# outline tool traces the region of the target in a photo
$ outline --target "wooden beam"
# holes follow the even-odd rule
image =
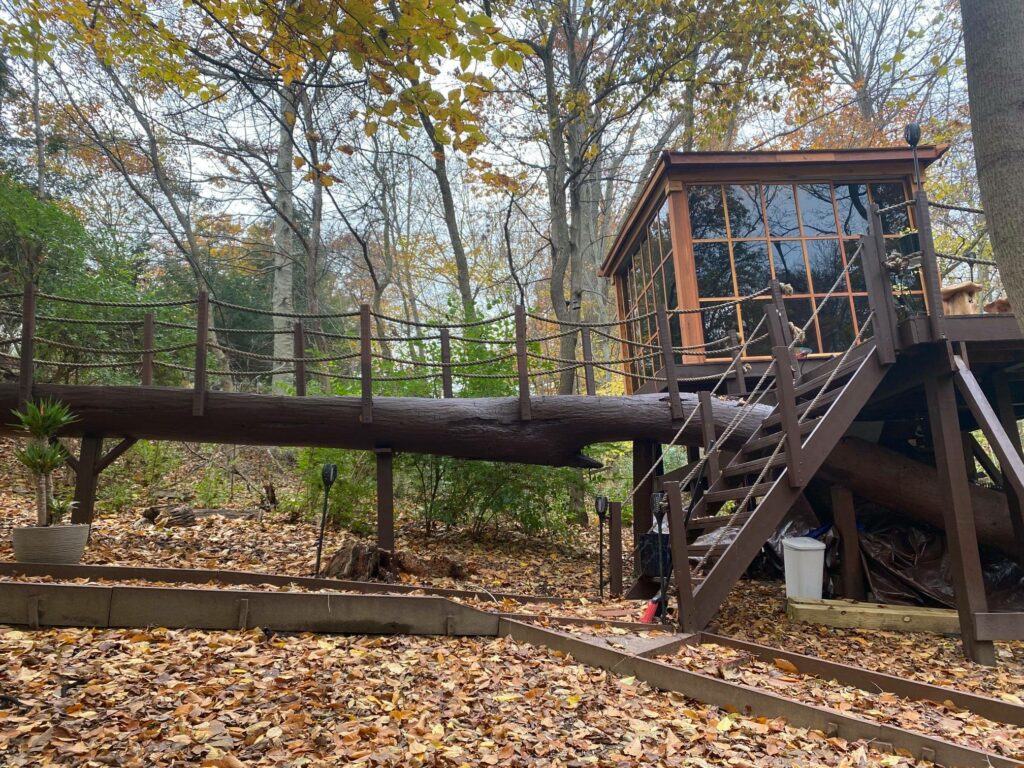
[[[1008,379],[1005,373],[1000,372],[995,375],[993,382],[995,393],[995,406],[1004,430],[1008,436],[1018,456],[1022,456],[1022,450],[1020,432]],[[1007,477],[1004,476],[1002,485],[1006,493],[1007,505],[1014,537],[1014,557],[1019,565],[1024,566],[1024,498],[1017,495]]]
[[[394,551],[395,545],[394,510],[393,454],[390,449],[376,449],[377,507],[377,545],[381,550]]]
[[[839,534],[841,550],[840,559],[842,593],[844,597],[855,600],[864,600],[866,596],[864,569],[860,550],[859,535],[856,525],[855,508],[853,495],[847,488],[837,485],[831,485],[832,510],[836,528]]]
[[[198,293],[197,308],[195,354],[194,388],[192,416],[204,416],[207,390],[206,381],[207,357],[207,349],[209,330],[209,295],[205,290]]]
[[[515,308],[515,344],[517,367],[519,410],[519,416],[522,421],[529,421],[532,417],[530,393],[528,352],[527,341],[526,315],[524,306],[517,304]]]
[[[129,437],[123,439],[109,451],[98,460],[94,471],[98,475],[106,469],[115,461],[132,447],[138,441],[134,438]]]
[[[851,600],[818,600],[789,597],[787,601],[787,615],[791,620],[841,628],[872,629],[893,631],[926,632],[941,634],[958,634],[960,630],[960,620],[956,610],[859,602]]]
[[[678,420],[682,418],[682,409],[679,394],[679,383],[675,366],[675,360],[668,318],[665,307],[659,304],[656,309],[656,320],[662,355],[662,365],[667,391],[669,395],[670,411],[673,420]]]
[[[967,432],[968,438],[968,446],[974,459],[979,463],[991,482],[997,486],[1003,486],[1004,479],[1001,471],[973,434]]]
[[[938,373],[925,381],[930,426],[940,486],[946,501],[943,507],[944,525],[951,562],[954,591],[960,617],[961,635],[966,654],[974,661],[991,666],[995,664],[994,647],[990,641],[979,640],[975,634],[974,615],[988,612],[969,485],[967,479],[959,428],[959,422],[953,377],[947,373]]]
[[[97,467],[100,460],[103,440],[102,436],[88,435],[82,438],[81,449],[76,476],[74,497],[75,505],[71,519],[72,523],[82,523],[91,524],[94,517],[95,502],[98,472]]]

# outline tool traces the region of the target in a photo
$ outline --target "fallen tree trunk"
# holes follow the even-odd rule
[[[462,458],[558,466],[595,467],[601,464],[581,453],[589,444],[638,440],[670,442],[683,423],[671,418],[667,395],[534,397],[531,401],[532,419],[522,422],[517,398],[462,398],[442,399],[381,397],[374,400],[371,423],[361,422],[361,400],[357,397],[283,396],[211,391],[206,394],[204,416],[193,416],[193,390],[155,387],[103,387],[39,384],[34,387],[34,397],[61,400],[78,419],[61,433],[66,436],[100,435],[146,439],[239,444],[331,447],[361,450],[388,448],[397,452],[425,453]],[[760,406],[746,409],[727,447],[737,447],[756,430],[771,408]],[[716,398],[712,400],[716,432],[720,435],[740,407],[735,402]],[[9,413],[17,407],[17,384],[0,384],[0,412]],[[698,413],[676,444],[702,445],[702,421]],[[697,395],[681,394],[684,418],[698,405]],[[13,425],[2,425],[0,433],[17,434]]]
[[[818,478],[845,486],[858,496],[941,529],[945,528],[942,509],[949,503],[939,489],[938,474],[935,468],[913,460],[887,448],[855,438],[844,438],[830,455],[818,474]],[[1015,557],[1014,536],[1007,506],[1005,494],[972,484],[970,488],[978,541]]]

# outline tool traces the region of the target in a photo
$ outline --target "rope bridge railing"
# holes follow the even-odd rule
[[[660,368],[687,355],[730,358],[758,337],[740,344],[735,333],[699,344],[673,344],[668,319],[681,314],[712,311],[762,297],[767,287],[748,296],[691,310],[658,309],[623,321],[594,322],[551,318],[516,307],[513,312],[463,322],[437,323],[389,316],[365,305],[354,311],[316,313],[268,310],[225,301],[200,293],[196,299],[121,302],[57,295],[28,286],[22,294],[0,294],[0,325],[0,334],[10,336],[0,346],[0,363],[18,371],[21,399],[29,399],[37,371],[47,380],[74,383],[191,385],[195,392],[194,413],[202,414],[211,379],[215,389],[251,389],[269,382],[277,392],[305,395],[312,381],[325,393],[357,394],[364,400],[364,419],[372,418],[372,398],[393,383],[423,382],[413,394],[452,397],[457,394],[518,394],[521,416],[529,418],[531,396],[565,390],[565,376],[571,376],[573,390],[596,396],[597,372],[630,377],[649,367]],[[654,318],[662,332],[648,343],[634,339],[637,321]],[[293,385],[277,386],[283,378],[295,377]],[[8,300],[21,297],[20,312]]]

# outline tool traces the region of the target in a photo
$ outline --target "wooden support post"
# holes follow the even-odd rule
[[[75,507],[72,513],[71,522],[89,524],[93,521],[97,483],[99,471],[98,465],[101,457],[103,438],[99,436],[84,436],[81,441],[81,450],[77,468],[74,497]]]
[[[306,377],[305,351],[306,347],[305,341],[304,326],[301,320],[297,320],[294,324],[293,331],[293,358],[295,358],[295,390],[297,396],[306,396]]]
[[[940,488],[947,501],[943,506],[946,538],[951,560],[952,577],[964,648],[969,658],[981,664],[995,665],[994,647],[991,642],[977,639],[974,618],[976,614],[988,612],[969,486],[964,463],[954,383],[950,373],[940,371],[934,376],[925,379],[925,388]]]
[[[739,338],[735,331],[730,331],[729,335],[730,345],[733,349],[733,362],[734,374],[733,378],[729,383],[729,393],[741,396],[745,396],[747,392],[745,373],[743,367]]]
[[[633,441],[633,485],[637,490],[633,498],[633,522],[634,542],[639,542],[640,536],[650,530],[653,520],[650,508],[650,498],[655,489],[655,476],[658,472],[653,472],[646,480],[642,480],[660,458],[660,444],[649,441]],[[635,568],[639,569],[639,562],[636,558]]]
[[[879,362],[885,365],[895,362],[895,342],[897,319],[891,281],[885,262],[886,251],[877,204],[872,204],[870,212],[869,234],[862,239],[861,259],[870,309],[875,313],[871,329],[874,335]]]
[[[842,595],[846,598],[861,601],[866,599],[865,578],[859,543],[859,534],[856,525],[854,500],[852,492],[843,486],[833,485],[831,489],[831,499],[834,522],[840,538],[841,553],[840,558]]]
[[[781,338],[772,337],[772,344],[790,347],[793,341],[792,332],[788,320],[788,316],[783,298],[780,284],[778,280],[770,280],[771,305],[776,309],[781,320],[781,325],[778,327],[781,331]]]
[[[377,545],[381,550],[394,551],[395,546],[394,515],[393,464],[393,452],[389,449],[376,449],[377,509]]]
[[[621,502],[609,502],[609,530],[608,547],[609,577],[610,593],[613,598],[621,598],[623,591],[623,558],[622,535],[622,507]]]
[[[972,434],[968,433],[969,437],[969,447],[976,461],[994,485],[1001,486],[1005,486],[1005,479],[1002,473],[996,465],[992,458],[985,450],[976,438]]]
[[[453,383],[451,361],[451,351],[450,332],[449,328],[445,327],[440,330],[440,345],[442,373],[442,393],[444,398],[453,398]]]
[[[714,484],[719,477],[720,471],[719,451],[713,448],[716,438],[711,392],[703,390],[698,393],[702,429],[703,447],[707,457],[707,466],[706,478],[708,487]]]
[[[363,303],[360,307],[360,369],[361,391],[361,422],[365,424],[373,423],[372,364],[372,338],[370,306]]]
[[[23,296],[21,341],[20,346],[19,389],[18,405],[22,410],[28,402],[32,400],[34,373],[34,355],[36,320],[36,287],[29,281],[25,286]]]
[[[1022,456],[1020,432],[1008,379],[1004,373],[1000,372],[994,378],[995,405],[1000,421],[1018,456]],[[1014,534],[1016,558],[1018,564],[1024,567],[1024,498],[1017,495],[1004,472],[1002,485],[1006,493],[1008,509]]]
[[[793,487],[801,487],[807,482],[803,475],[803,453],[798,414],[796,410],[795,391],[795,383],[788,350],[784,347],[776,346],[772,349],[775,369],[775,386],[780,417],[780,426],[784,433],[788,483]]]
[[[193,416],[200,416],[204,415],[206,395],[207,343],[209,331],[209,294],[205,291],[199,291],[197,305],[197,320],[193,406]]]
[[[972,436],[970,432],[962,431],[961,436],[962,447],[964,455],[964,460],[965,468],[969,482],[975,483],[978,478],[977,464],[976,464],[972,442]]]
[[[516,304],[515,311],[515,340],[517,364],[520,420],[527,421],[532,418],[530,395],[528,366],[525,306]]]
[[[143,336],[142,344],[143,348],[141,367],[141,384],[144,386],[151,386],[153,382],[153,367],[155,340],[155,320],[154,313],[148,312],[144,315]]]
[[[581,343],[584,365],[584,376],[587,396],[592,396],[596,395],[596,386],[591,335],[589,327],[584,326],[580,328],[581,338]]]
[[[665,487],[669,504],[669,538],[674,580],[676,584],[677,598],[678,625],[680,632],[693,632],[698,630],[695,624],[693,587],[689,564],[686,532],[685,515],[679,482],[666,482]]]
[[[922,268],[925,295],[927,299],[929,318],[929,324],[933,341],[946,339],[943,304],[941,298],[941,280],[933,238],[927,194],[923,188],[917,190],[914,197],[914,209],[922,260]]]
[[[664,306],[659,304],[656,308],[656,319],[662,355],[662,363],[669,399],[671,416],[673,420],[682,419],[683,415],[679,391],[679,383],[675,367],[675,361],[668,316]]]

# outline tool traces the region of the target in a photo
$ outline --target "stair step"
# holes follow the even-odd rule
[[[707,531],[725,527],[734,523],[737,527],[747,520],[753,512],[748,510],[737,514],[708,517],[691,518],[687,526],[687,530],[692,531]]]
[[[752,499],[766,495],[773,486],[775,482],[769,482],[760,484],[753,486],[747,486],[743,485],[733,488],[710,491],[704,495],[703,499],[708,503],[714,503],[732,500],[741,500],[746,498],[752,487],[753,491]]]
[[[813,378],[804,379],[795,387],[794,392],[797,397],[804,395],[810,392],[819,390],[825,383],[832,374],[832,366],[827,366],[827,370],[825,370],[820,374],[816,372]],[[861,361],[860,356],[856,356],[852,359],[848,358],[846,362],[841,365],[833,378],[833,383],[835,383],[856,370]]]
[[[722,474],[727,477],[738,476],[760,472],[770,461],[772,467],[776,467],[785,466],[787,459],[785,453],[783,452],[773,457],[763,457],[747,461],[731,463],[722,470]]]
[[[814,403],[814,410],[821,409],[835,401],[842,393],[843,389],[837,389],[824,394],[820,397],[817,402],[810,400],[796,404],[796,412],[799,417],[809,410],[810,406]],[[762,426],[775,426],[781,424],[782,416],[777,407],[776,410],[764,420]]]
[[[749,440],[742,446],[741,452],[747,455],[765,449],[773,449],[784,437],[784,433],[779,431]],[[802,435],[810,432],[817,423],[819,419],[810,419],[800,424],[800,432]]]

